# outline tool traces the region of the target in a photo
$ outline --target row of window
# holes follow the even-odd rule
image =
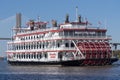
[[[62,31],[64,32],[59,32],[59,36],[75,36],[73,37],[77,36],[77,37],[79,36],[82,37],[80,36],[85,37],[88,36],[86,37],[99,36],[106,36],[106,33],[104,32],[89,32],[75,31]],[[38,35],[34,35],[21,37],[20,40],[28,40],[39,39],[44,38],[45,34],[42,34]],[[47,34],[48,34],[48,33],[47,32]]]
[[[21,59],[40,59],[44,57],[45,58],[49,57],[48,56],[47,53],[41,54],[43,53],[34,54],[36,53],[32,54],[28,54],[22,53],[24,54],[18,54],[14,53],[13,56],[14,58]]]
[[[45,34],[42,34],[38,35],[34,35],[28,36],[20,37],[20,40],[32,40],[39,39],[43,39],[45,36]],[[45,33],[48,34],[50,33]],[[61,34],[61,32],[59,33]],[[61,36],[62,36],[63,35],[61,35]]]
[[[44,37],[44,35],[32,35],[34,36],[29,36],[21,37],[20,40],[30,40],[35,39],[39,39]]]
[[[56,43],[56,46],[55,43],[51,43],[50,45],[50,43],[46,43],[42,44],[38,42],[37,43],[27,44],[13,44],[8,46],[8,50],[25,50],[36,49],[40,49],[49,48],[53,48],[53,47],[57,48],[61,47],[60,43]],[[72,43],[65,43],[65,45],[64,43],[65,47],[74,47],[74,44]]]
[[[105,36],[106,35],[105,32],[88,32],[76,31],[64,31],[64,35],[67,36],[90,36],[88,37],[95,36]]]

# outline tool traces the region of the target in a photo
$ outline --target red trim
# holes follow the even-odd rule
[[[102,32],[106,32],[108,30],[104,29],[93,29],[85,28],[79,29],[81,28],[77,29],[73,29],[65,28],[60,28],[62,29],[54,30],[55,29],[46,31],[40,32],[28,33],[23,34],[19,34],[13,37],[17,37],[18,35],[18,37],[23,36],[28,36],[38,34],[42,34],[50,32],[59,32],[67,30],[71,30],[69,31],[73,30],[80,31],[95,31],[100,32],[98,31]]]
[[[15,36],[13,37],[16,37],[27,36],[39,34],[44,34],[50,32],[60,32],[64,30],[62,29],[58,29],[60,30],[53,30],[40,32],[28,33],[23,34],[19,34]]]
[[[13,37],[15,37],[28,36],[38,34],[44,34],[49,32],[50,31],[45,31],[43,32],[39,32],[29,33],[23,34],[19,34],[15,36]]]
[[[15,43],[16,42],[10,43],[9,44],[21,44],[34,42],[44,42],[56,40],[111,40],[111,38],[104,39],[102,38],[83,38],[79,39],[73,38],[61,38],[63,39],[58,39],[46,40],[36,40],[38,41],[34,40],[29,41],[23,42],[25,41],[19,42],[17,42]]]

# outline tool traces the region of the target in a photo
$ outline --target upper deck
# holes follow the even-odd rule
[[[31,20],[27,23],[27,27],[23,28],[19,27],[21,28],[14,28],[14,30],[18,32],[13,35],[13,41],[11,42],[15,41],[13,42],[18,42],[33,41],[36,40],[34,41],[39,41],[54,40],[52,39],[56,40],[60,39],[65,40],[65,39],[74,40],[110,40],[112,36],[106,35],[107,30],[103,28],[98,27],[94,27],[87,22],[89,21],[82,21],[80,16],[78,16],[78,21],[72,22],[69,21],[69,18],[67,14],[65,22],[61,24],[58,25],[56,20],[52,20],[52,25],[51,27],[47,27],[48,22],[37,21]],[[50,36],[47,35],[52,35]]]

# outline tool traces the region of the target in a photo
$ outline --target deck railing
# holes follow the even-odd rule
[[[30,49],[18,50],[7,50],[7,52],[14,52],[12,53],[17,52],[40,52],[49,51],[47,52],[53,51],[51,52],[56,51],[75,51],[77,49],[73,47],[74,48],[70,47],[72,48],[68,47],[70,48],[62,47],[57,48],[53,47],[51,48],[47,48],[35,49]]]
[[[107,35],[109,36],[61,36],[47,37],[39,38],[26,40],[17,40],[8,42],[8,44],[14,43],[27,42],[40,41],[52,40],[63,39],[111,39],[111,36]]]

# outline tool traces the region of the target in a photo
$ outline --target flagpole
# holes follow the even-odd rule
[[[105,29],[107,29],[107,23],[106,18],[104,22],[105,26]]]
[[[76,6],[76,23],[78,20],[77,21],[78,14],[78,6]]]

